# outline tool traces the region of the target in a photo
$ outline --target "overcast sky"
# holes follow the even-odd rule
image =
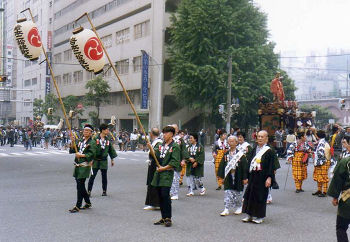
[[[254,2],[260,6],[262,11],[268,14],[268,27],[270,31],[271,38],[277,45],[275,51],[292,51],[296,50],[298,54],[308,54],[312,51],[322,52],[326,52],[327,48],[336,49],[346,49],[350,50],[350,0],[254,0]]]

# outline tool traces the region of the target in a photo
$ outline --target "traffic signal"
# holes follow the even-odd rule
[[[73,110],[70,110],[69,113],[69,117],[72,118],[74,117],[75,113]]]
[[[7,77],[5,76],[0,76],[0,82],[6,82],[7,81]]]
[[[342,111],[345,107],[345,99],[340,99],[339,102],[339,107]]]
[[[53,113],[53,108],[48,108],[48,115],[52,115]]]

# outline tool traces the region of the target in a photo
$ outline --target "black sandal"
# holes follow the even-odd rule
[[[75,213],[80,211],[80,209],[76,206],[69,210],[70,213]]]
[[[92,208],[92,204],[91,203],[87,203],[80,209],[85,210],[83,209],[88,209]]]
[[[164,219],[160,219],[160,220],[154,223],[154,225],[162,225],[166,222],[165,221]]]

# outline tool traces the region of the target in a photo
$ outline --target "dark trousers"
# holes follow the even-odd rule
[[[350,222],[350,219],[345,218],[338,215],[337,217],[336,224],[336,229],[337,241],[340,242],[348,242],[347,230],[349,226]]]
[[[158,194],[159,198],[160,205],[161,215],[163,219],[167,218],[171,218],[172,216],[171,200],[170,195],[170,187],[157,187]]]
[[[76,205],[79,209],[82,205],[82,202],[84,198],[85,203],[91,203],[87,192],[85,186],[85,182],[86,178],[78,179],[76,177],[77,189],[77,201]]]
[[[157,188],[150,185],[148,185],[147,188],[147,193],[146,198],[145,205],[150,206],[157,207],[161,206],[159,204],[159,197]]]
[[[91,175],[88,183],[88,191],[91,191],[93,187],[94,181],[98,171],[99,170],[101,171],[102,181],[102,187],[103,191],[107,191],[107,169],[103,169],[95,168],[93,170],[93,175]]]

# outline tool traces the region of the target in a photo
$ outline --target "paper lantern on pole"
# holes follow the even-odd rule
[[[84,69],[90,72],[97,74],[103,71],[103,68],[105,64],[104,54],[102,46],[99,40],[96,35],[92,30],[88,29],[84,29],[83,27],[79,27],[73,31],[73,35],[70,39],[71,48],[75,56]]]
[[[41,53],[42,48],[42,44],[38,29],[37,28],[35,23],[24,18],[25,19],[21,19],[17,20],[17,24],[14,28],[14,34],[19,48],[21,52],[24,56],[32,61],[37,60],[39,57]]]

